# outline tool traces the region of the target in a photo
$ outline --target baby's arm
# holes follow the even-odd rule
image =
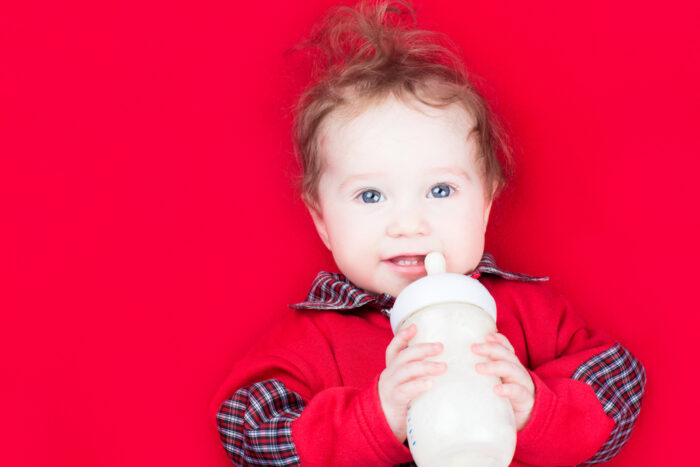
[[[255,383],[238,390],[221,405],[216,418],[222,444],[230,458],[238,465],[299,465],[299,458],[292,438],[291,423],[299,417],[305,406],[304,402],[298,394],[286,388],[283,382],[276,379],[271,379]]]
[[[515,455],[520,459],[530,462],[539,458],[542,465],[560,465],[561,460],[566,459],[566,465],[579,463],[592,464],[608,461],[613,458],[627,441],[639,413],[646,378],[642,365],[625,349],[617,343],[580,364],[574,373],[568,377],[557,369],[556,359],[544,367],[539,367],[530,373],[535,384],[536,400],[530,424],[519,435],[519,445]],[[572,357],[562,355],[563,359]]]
[[[300,320],[292,320],[269,335],[266,341],[236,366],[233,375],[221,390],[214,405],[221,439],[230,459],[237,465],[390,465],[410,461],[409,449],[398,441],[383,414],[377,388],[381,367],[369,369],[366,387],[347,386],[335,365],[334,353],[324,333],[309,319],[302,316]]]
[[[521,322],[526,341],[526,360],[530,363],[527,370],[534,385],[534,404],[528,421],[519,433],[515,459],[535,465],[573,465],[582,463],[591,464],[607,461],[614,457],[628,439],[639,412],[646,378],[643,367],[626,349],[603,333],[587,328],[571,310],[566,300],[548,288],[540,287],[544,292],[529,297],[527,308],[521,308],[520,312],[532,315]]]

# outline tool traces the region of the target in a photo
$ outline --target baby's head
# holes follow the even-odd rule
[[[483,98],[469,81],[457,56],[437,40],[440,36],[404,26],[400,17],[413,12],[402,4],[388,8],[382,3],[336,8],[310,39],[327,53],[330,60],[320,79],[304,93],[298,104],[295,121],[295,147],[302,162],[303,174],[301,191],[323,243],[330,249],[340,270],[354,284],[370,292],[397,295],[405,286],[425,274],[423,259],[431,250],[444,253],[448,271],[462,274],[474,271],[483,253],[486,227],[492,202],[505,183],[497,153],[509,158],[508,148]]]

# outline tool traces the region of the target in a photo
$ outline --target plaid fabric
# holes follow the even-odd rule
[[[292,440],[291,423],[300,416],[305,404],[300,396],[286,388],[280,380],[273,379],[255,383],[236,391],[233,396],[222,404],[217,415],[217,422],[221,440],[228,455],[236,465],[299,465],[299,457]],[[367,305],[374,307],[387,316],[395,298],[387,294],[377,295],[370,294],[352,284],[344,275],[322,271],[316,276],[306,301],[289,306],[296,309],[350,310]],[[485,252],[481,261],[470,277],[478,278],[482,273],[495,274],[510,280],[541,281],[548,279],[505,271],[497,267],[493,256]],[[396,466],[399,467],[415,466],[414,462]]]
[[[300,416],[305,404],[299,395],[289,390],[278,380],[272,379],[256,383],[248,387],[240,389],[229,399],[223,403],[217,415],[217,423],[221,440],[228,455],[236,466],[266,465],[281,466],[300,466],[300,460],[293,443],[291,431],[291,422]],[[416,467],[415,462],[396,464],[396,467]]]
[[[395,298],[387,294],[378,295],[369,293],[351,283],[343,274],[320,271],[314,281],[306,301],[289,306],[295,309],[338,310],[349,310],[359,308],[368,305],[380,310],[385,316],[389,316],[389,311],[393,305]],[[498,267],[493,256],[488,253],[484,253],[480,262],[470,277],[477,279],[483,274],[493,274],[508,280],[535,281],[547,281],[549,277],[537,277],[525,274],[506,271]]]
[[[608,461],[614,457],[629,438],[631,431],[638,416],[646,382],[646,373],[640,362],[618,343],[609,349],[593,357],[583,364],[573,373],[572,378],[584,382],[592,387],[606,414],[615,420],[616,425],[607,441],[595,455],[582,465],[589,465]]]
[[[223,446],[234,464],[243,466],[254,465],[267,465],[280,466],[299,465],[299,459],[292,440],[291,423],[300,416],[305,404],[299,395],[285,388],[284,384],[278,380],[274,379],[256,383],[235,392],[233,396],[222,404],[217,415],[217,424]]]
[[[493,274],[508,280],[533,281],[545,281],[549,280],[549,277],[537,277],[521,273],[510,272],[502,269],[497,266],[495,259],[491,254],[485,252],[483,255],[481,260],[474,273],[472,273],[472,277],[477,278],[484,273]]]

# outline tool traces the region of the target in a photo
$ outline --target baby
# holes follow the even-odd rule
[[[296,309],[238,363],[213,403],[221,439],[230,458],[238,465],[371,466],[412,462],[406,442],[406,413],[410,401],[430,388],[429,377],[446,371],[445,364],[427,360],[440,354],[442,343],[407,345],[416,332],[414,325],[393,336],[388,318],[394,298],[411,282],[426,274],[423,260],[429,251],[443,252],[449,272],[471,275],[481,281],[497,302],[499,332],[464,352],[475,352],[491,359],[477,366],[477,371],[502,378],[494,390],[513,405],[518,435],[513,465],[570,465],[603,462],[613,457],[627,440],[639,412],[646,377],[642,366],[628,351],[604,333],[586,327],[560,295],[540,283],[543,279],[501,270],[483,248],[491,205],[505,183],[498,154],[508,158],[507,146],[485,102],[467,78],[456,56],[431,33],[417,31],[400,20],[411,8],[380,3],[336,8],[311,38],[315,44],[325,48],[332,60],[324,74],[301,98],[297,112],[295,142],[303,164],[302,194],[322,242],[330,250],[341,273],[319,272],[305,302],[291,306]]]

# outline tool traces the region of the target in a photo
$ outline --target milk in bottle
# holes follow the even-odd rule
[[[391,325],[395,334],[401,329],[415,322],[418,332],[408,345],[424,342],[443,342],[443,352],[430,360],[447,362],[447,370],[440,375],[429,377],[434,381],[431,389],[415,398],[409,405],[407,420],[408,444],[418,467],[504,467],[510,464],[515,450],[516,438],[515,420],[509,401],[495,394],[492,388],[501,381],[497,376],[478,374],[475,369],[476,362],[487,361],[487,357],[476,355],[471,350],[471,344],[485,341],[485,335],[496,331],[496,304],[486,288],[474,278],[445,272],[445,260],[441,253],[434,252],[426,256],[425,263],[428,275],[410,284],[399,294],[391,311]]]

